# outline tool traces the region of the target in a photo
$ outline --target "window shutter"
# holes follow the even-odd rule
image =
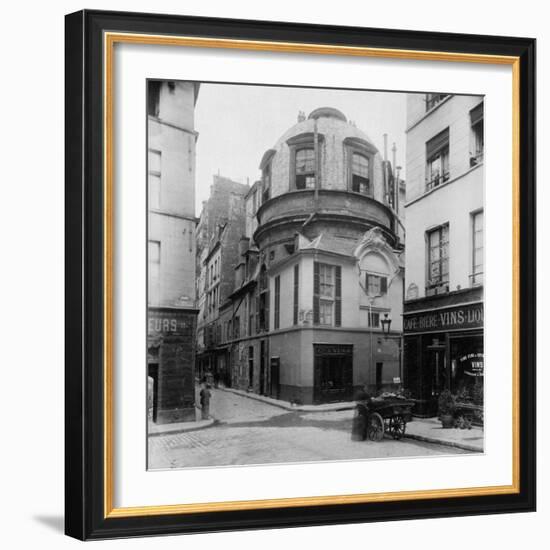
[[[341,271],[341,266],[335,266],[335,326],[341,326]]]
[[[260,297],[258,292],[256,295],[256,333],[259,333],[260,329]]]
[[[313,324],[319,324],[320,320],[320,306],[319,302],[320,294],[319,268],[319,263],[314,261],[314,272],[313,305]]]
[[[274,308],[274,329],[279,329],[280,325],[280,276],[275,276],[275,296],[274,301],[275,299]]]
[[[299,264],[294,265],[294,290],[293,313],[293,324],[296,325],[298,324],[298,319],[299,287]]]
[[[387,292],[387,278],[385,277],[381,277],[380,280],[380,284],[381,294],[386,294]]]
[[[265,330],[269,332],[270,322],[270,292],[268,289],[265,293]]]
[[[449,128],[447,128],[441,132],[434,137],[426,143],[426,154],[427,160],[433,156],[443,148],[448,147],[449,143]]]

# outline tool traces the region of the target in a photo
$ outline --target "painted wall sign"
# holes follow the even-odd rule
[[[404,333],[425,332],[437,332],[455,329],[479,328],[483,327],[483,304],[477,303],[478,304],[467,305],[443,309],[445,310],[404,314]]]
[[[178,334],[188,332],[193,326],[193,318],[186,311],[170,310],[156,310],[152,308],[149,308],[148,315],[148,331],[149,335],[158,334]]]

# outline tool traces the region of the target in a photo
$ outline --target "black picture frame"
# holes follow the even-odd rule
[[[66,534],[82,540],[153,535],[317,525],[534,511],[536,498],[535,393],[536,321],[535,112],[535,39],[489,36],[209,18],[121,12],[81,11],[66,16],[66,82],[65,87],[66,109],[66,266],[65,467],[65,502]],[[104,48],[103,35],[105,31],[297,43],[504,56],[518,57],[520,66],[519,137],[519,268],[519,491],[513,494],[355,503],[175,514],[112,517],[105,514],[104,402],[104,210],[103,163],[104,157],[103,122]]]

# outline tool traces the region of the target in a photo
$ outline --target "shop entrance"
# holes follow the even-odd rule
[[[348,345],[314,344],[314,404],[344,401],[352,399],[353,391],[353,345]]]
[[[158,408],[158,363],[149,363],[148,366],[148,408],[150,412],[151,419],[155,422],[157,422]]]
[[[447,360],[445,352],[445,344],[440,342],[436,337],[432,342],[432,344],[427,346],[428,354],[428,364],[426,384],[425,388],[427,391],[428,397],[433,401],[437,401],[439,395],[447,386]]]

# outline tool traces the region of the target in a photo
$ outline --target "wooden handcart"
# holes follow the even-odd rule
[[[389,397],[384,398],[369,398],[358,402],[356,406],[353,432],[355,435],[354,439],[376,441],[381,441],[385,433],[397,440],[401,439],[404,435],[406,430],[406,425],[412,418],[412,408],[415,402],[413,401],[398,397]]]

